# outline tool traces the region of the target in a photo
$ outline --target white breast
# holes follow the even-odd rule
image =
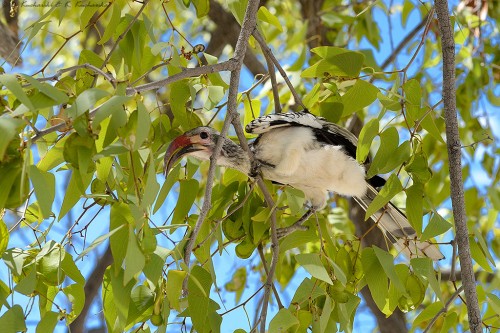
[[[322,145],[317,142],[311,129],[299,126],[274,129],[261,135],[255,150],[255,158],[268,164],[261,167],[264,178],[292,186],[303,191],[313,206],[319,208],[325,205],[328,190],[342,195],[351,196],[363,196],[366,191],[365,170],[357,161],[348,156],[342,151],[340,146]]]

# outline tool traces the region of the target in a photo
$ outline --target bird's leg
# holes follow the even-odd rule
[[[298,230],[304,230],[302,231],[308,230],[308,227],[301,225],[315,212],[315,208],[310,208],[298,221],[288,227],[282,228],[277,229],[277,236],[279,239],[284,237]]]

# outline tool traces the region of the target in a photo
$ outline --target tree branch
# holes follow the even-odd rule
[[[102,284],[104,273],[108,266],[110,266],[113,262],[113,258],[109,244],[107,249],[98,262],[96,266],[89,277],[87,278],[86,283],[84,288],[85,300],[84,306],[79,316],[70,324],[69,329],[70,333],[81,333],[85,332],[85,322],[88,312],[93,301]]]
[[[464,288],[467,305],[469,325],[472,333],[477,333],[481,332],[481,316],[477,296],[474,273],[470,251],[469,236],[467,225],[463,184],[462,178],[461,147],[456,109],[455,66],[455,46],[452,28],[448,11],[448,0],[435,0],[435,7],[438,19],[440,35],[442,42],[443,66],[443,93],[444,109],[449,165],[451,199],[456,231],[456,238],[458,249],[461,268],[462,281]]]
[[[161,80],[156,81],[135,87],[126,88],[126,95],[132,95],[139,92],[158,89],[168,84],[190,77],[194,77],[210,73],[220,72],[221,71],[232,71],[237,65],[237,61],[233,58],[224,62],[206,66],[193,68],[187,68],[181,72]],[[30,140],[34,142],[46,135],[59,130],[69,125],[65,122],[63,122],[51,127],[38,131]],[[100,105],[89,112],[89,117],[92,118],[95,113],[99,110]],[[57,72],[66,71],[67,70],[61,70]]]
[[[462,286],[455,291],[455,292],[446,303],[444,307],[434,316],[427,326],[423,333],[429,332],[429,331],[440,315],[445,313],[447,312],[449,307],[462,291],[464,286],[462,284]]]
[[[306,108],[302,102],[302,100],[296,91],[289,79],[286,73],[279,62],[274,55],[265,41],[263,37],[257,29],[253,33],[254,38],[256,39],[260,46],[263,52],[274,64],[283,78],[290,90],[294,98],[296,104],[302,106],[305,110]]]
[[[190,259],[195,242],[200,229],[211,207],[211,200],[212,190],[215,172],[216,162],[222,147],[223,140],[234,118],[238,117],[237,108],[237,96],[241,69],[249,38],[256,25],[256,13],[258,6],[258,0],[250,0],[247,6],[241,30],[232,60],[227,61],[232,64],[228,98],[228,111],[221,133],[221,137],[217,142],[216,146],[210,160],[210,165],[207,178],[204,200],[198,219],[186,245],[185,252],[184,262],[189,266]]]
[[[223,62],[211,65],[204,66],[200,67],[190,68],[186,68],[181,72],[174,75],[168,77],[164,79],[141,85],[134,87],[130,87],[126,89],[126,95],[132,95],[135,93],[139,93],[144,91],[155,90],[159,89],[166,85],[180,80],[186,78],[199,76],[211,73],[214,73],[224,71],[233,71],[238,65],[237,59],[234,56],[233,58]]]

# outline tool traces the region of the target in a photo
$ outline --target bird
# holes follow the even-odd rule
[[[278,237],[281,238],[292,232],[305,228],[302,224],[315,212],[326,206],[329,191],[347,197],[353,197],[365,211],[378,193],[377,189],[386,182],[380,175],[367,180],[365,166],[356,160],[357,138],[353,133],[338,125],[305,110],[297,112],[277,113],[258,117],[246,125],[245,129],[247,133],[259,135],[249,145],[253,158],[239,145],[226,137],[222,137],[218,131],[208,126],[194,128],[175,138],[168,147],[164,159],[164,172],[166,176],[177,160],[185,156],[191,156],[200,160],[209,160],[215,149],[218,139],[223,140],[220,155],[217,161],[218,165],[235,169],[253,178],[258,174],[272,182],[291,186],[302,191],[311,208],[293,225],[278,230]],[[417,234],[401,210],[390,202],[386,206],[371,216],[387,238],[404,254],[409,258],[420,257],[428,257],[434,260],[440,260],[444,258],[437,245],[429,241],[421,241],[417,239]]]

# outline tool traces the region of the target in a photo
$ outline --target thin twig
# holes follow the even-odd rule
[[[294,87],[288,78],[286,73],[266,43],[263,37],[257,29],[253,33],[254,38],[256,39],[265,55],[266,53],[274,64],[283,78],[290,90],[293,96],[296,103],[306,109],[305,105],[303,104],[302,100],[296,91]]]
[[[453,302],[459,295],[463,290],[464,288],[462,285],[450,298],[446,303],[444,307],[441,309],[439,311],[432,319],[427,326],[423,333],[429,332],[429,331],[440,315],[445,313],[449,310],[448,309]]]
[[[269,275],[269,269],[266,262],[262,244],[259,244],[258,248],[258,252],[260,257],[265,271],[268,277]],[[281,309],[284,307],[282,303],[277,290],[273,282],[272,284],[272,290],[278,304],[279,309]]]
[[[149,83],[134,87],[130,87],[126,89],[126,94],[131,95],[145,91],[156,90],[161,88],[168,84],[178,81],[185,78],[193,77],[213,73],[224,71],[233,71],[238,64],[235,58],[232,58],[228,60],[220,63],[211,65],[203,66],[192,68],[183,68],[181,72],[161,80],[155,81]]]
[[[206,66],[193,68],[187,68],[181,72],[161,80],[153,82],[136,87],[131,87],[126,89],[126,94],[129,96],[139,92],[158,89],[168,84],[179,81],[185,78],[194,77],[210,73],[225,71],[230,71],[234,69],[236,65],[235,59],[231,59],[224,62]],[[31,142],[34,142],[46,135],[60,130],[68,126],[67,122],[63,122],[51,127],[38,131],[35,135],[30,138]],[[97,106],[89,112],[89,117],[92,118],[101,106]]]
[[[184,256],[184,261],[188,267],[193,248],[198,234],[211,206],[211,198],[215,172],[216,162],[222,148],[223,140],[234,118],[238,117],[237,108],[237,99],[240,74],[244,55],[247,47],[247,43],[250,36],[256,25],[256,13],[259,2],[256,0],[249,0],[245,15],[233,58],[229,63],[233,62],[228,95],[228,110],[221,133],[213,153],[210,159],[210,165],[206,183],[206,187],[203,204],[199,214],[198,219],[186,245]],[[186,289],[186,278],[183,288],[184,292]]]

